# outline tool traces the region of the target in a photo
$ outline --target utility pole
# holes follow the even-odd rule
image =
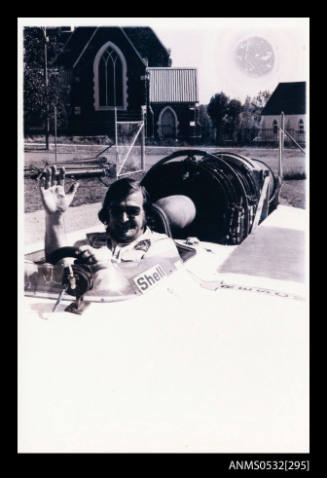
[[[55,149],[55,165],[57,162],[57,109],[55,105],[54,108],[54,131]]]
[[[151,136],[153,135],[153,131],[149,131],[148,117],[149,105],[149,89],[150,75],[148,71],[146,70],[144,75],[143,75],[139,78],[144,81],[144,100],[145,110],[144,112],[142,106],[142,120],[144,121],[145,135],[146,137]]]
[[[47,45],[49,41],[49,39],[47,36],[46,27],[42,27],[42,29],[44,36],[44,68],[45,90],[46,111],[45,126],[45,134],[46,150],[49,150],[49,133],[50,129],[49,118],[49,112],[48,91],[48,78],[47,57]]]

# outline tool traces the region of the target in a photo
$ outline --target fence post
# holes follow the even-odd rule
[[[117,140],[118,142],[117,135],[118,137],[117,130],[117,108],[115,105],[114,110],[114,128],[115,142],[116,160],[116,179],[118,179],[118,147]]]
[[[55,165],[57,162],[57,109],[55,105],[54,108],[54,132],[55,150]]]
[[[145,167],[145,163],[144,159],[145,155],[145,110],[146,106],[141,106],[142,122],[143,124],[141,142],[141,170],[144,171]]]
[[[117,109],[115,106],[114,111],[114,123],[115,131],[114,129],[115,139],[115,146],[117,146]]]
[[[284,144],[284,114],[285,113],[281,112],[280,122],[279,137],[279,175],[282,179],[283,177],[283,172],[282,159]]]
[[[46,27],[41,27],[43,31],[44,39],[44,70],[45,92],[45,105],[46,109],[45,124],[45,142],[46,150],[49,151],[49,143],[50,129],[49,106],[49,88],[48,65],[48,47],[49,37],[47,36]]]

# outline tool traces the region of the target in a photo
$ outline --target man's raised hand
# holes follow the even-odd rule
[[[68,209],[73,200],[79,185],[77,182],[73,183],[68,192],[65,194],[65,172],[64,168],[60,168],[58,173],[56,166],[53,166],[46,169],[39,181],[40,192],[43,205],[47,214],[50,215],[61,215]]]

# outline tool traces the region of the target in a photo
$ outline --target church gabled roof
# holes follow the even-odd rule
[[[124,32],[126,33],[134,45],[137,50],[140,54],[142,58],[146,58],[148,61],[148,66],[153,67],[161,67],[169,66],[169,52],[161,42],[153,31],[150,27],[132,27],[123,27]]]
[[[281,82],[277,87],[263,109],[260,115],[279,115],[282,111],[285,115],[306,114],[306,82]]]
[[[66,42],[62,51],[57,57],[53,66],[63,65],[69,67],[76,66],[82,56],[98,30],[101,30],[117,28],[121,29],[137,55],[145,65],[154,66],[168,66],[169,62],[169,52],[162,44],[151,28],[147,27],[104,27],[77,27],[70,34],[66,34]]]
[[[72,32],[65,35],[66,39],[66,42],[63,49],[54,61],[53,66],[64,65],[62,66],[72,67],[78,59],[82,51],[86,44],[90,41],[96,30],[96,27],[77,27]]]

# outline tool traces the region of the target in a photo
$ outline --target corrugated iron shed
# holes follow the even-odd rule
[[[173,68],[169,67],[163,68],[157,67],[159,68],[148,68],[147,70],[150,76],[149,87],[150,103],[162,103],[166,102],[179,103],[183,103],[198,102],[197,79],[197,72],[196,68]]]

